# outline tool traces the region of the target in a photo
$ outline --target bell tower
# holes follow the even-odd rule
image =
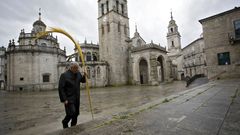
[[[174,19],[173,20],[172,11],[171,14],[171,20],[169,22],[168,29],[167,38],[168,50],[170,53],[171,54],[175,54],[180,52],[181,50],[181,36],[178,30],[178,27]]]
[[[100,60],[102,61],[106,61],[109,65],[109,81],[110,85],[120,85],[127,84],[128,80],[128,48],[128,44],[125,40],[129,39],[129,22],[127,6],[127,0],[98,0],[98,24],[99,40],[99,44]]]

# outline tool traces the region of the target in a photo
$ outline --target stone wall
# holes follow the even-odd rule
[[[239,39],[236,39],[235,34],[235,32],[234,21],[239,20],[240,20],[240,8],[236,8],[231,10],[230,10],[211,17],[205,19],[199,20],[202,24],[204,41],[206,46],[205,50],[207,61],[208,78],[210,79],[219,78],[225,78],[240,77],[240,65],[239,67],[240,59],[240,44]],[[225,65],[219,65],[218,60],[218,55],[219,53],[223,53],[225,52],[229,52],[230,56],[230,63],[226,63]],[[233,42],[231,44],[231,40],[230,36],[231,37],[233,38]]]
[[[133,82],[132,80],[133,84],[141,84],[140,79],[140,69],[139,65],[141,60],[145,60],[147,62],[148,72],[147,70],[148,76],[147,75],[148,80],[148,84],[151,85],[157,85],[160,83],[160,79],[159,78],[161,74],[159,73],[160,71],[158,70],[159,68],[158,58],[161,57],[163,60],[163,72],[164,80],[161,81],[168,81],[169,79],[169,74],[167,60],[166,52],[156,49],[150,49],[152,48],[147,49],[139,50],[135,48],[135,50],[133,49],[131,54],[132,68],[132,72],[133,78],[132,76]]]
[[[204,39],[202,37],[197,39],[182,49],[183,61],[184,76],[187,77],[193,77],[193,76],[198,74],[202,74],[206,76],[207,76],[206,67],[206,57],[204,51],[205,46],[204,43]]]
[[[104,62],[96,61],[98,62],[91,61],[93,62],[86,62],[85,65],[86,63],[86,68],[88,76],[88,82],[90,87],[103,87],[108,86],[108,65]],[[82,73],[85,71],[82,68],[82,64],[80,61],[80,72]],[[82,87],[85,88],[85,84],[83,84]]]
[[[118,14],[115,9],[111,10],[115,7],[110,6],[110,10],[103,15],[100,13],[98,18],[99,44],[100,61],[104,61],[108,63],[109,67],[109,85],[117,86],[118,85],[124,85],[128,83],[128,57],[129,59],[128,52],[128,46],[126,41],[129,37],[129,20],[127,16],[127,7],[125,6],[124,16],[119,12]],[[100,7],[98,8],[101,8],[101,3],[105,3],[106,2],[102,0],[98,2]],[[110,5],[114,5],[113,1],[109,1]],[[125,3],[126,5],[126,1],[121,0],[120,3]]]
[[[57,48],[36,46],[33,47],[35,49],[28,49],[32,47],[31,46],[12,46],[8,48],[7,53],[7,73],[8,77],[7,84],[7,90],[29,90],[33,91],[46,90],[52,90],[57,88],[58,86],[58,81],[61,73],[64,72],[63,68],[57,69],[59,68],[58,63],[60,62],[64,62],[66,59],[65,53],[61,50]],[[49,75],[49,82],[43,82],[43,75]]]
[[[5,47],[1,47],[0,50],[0,89],[4,89],[5,87],[5,80],[6,82],[5,78],[5,74],[6,70],[5,72],[6,65],[5,67],[6,63],[6,58],[5,54],[6,52],[6,48]]]

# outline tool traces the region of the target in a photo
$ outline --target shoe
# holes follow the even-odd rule
[[[68,124],[67,124],[62,121],[63,129],[68,128]]]

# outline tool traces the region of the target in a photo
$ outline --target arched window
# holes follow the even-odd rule
[[[107,12],[109,12],[109,1],[107,1],[106,4],[107,8]]]
[[[119,21],[118,24],[118,32],[121,32],[121,25]]]
[[[87,67],[87,74],[90,79],[91,77],[91,73],[90,75],[91,71],[90,73],[90,67]]]
[[[89,52],[87,52],[86,57],[86,61],[91,61],[91,53]]]
[[[102,25],[101,27],[102,31],[102,35],[104,35],[104,26]]]
[[[127,35],[127,27],[128,26],[124,25],[124,34]]]
[[[100,67],[97,67],[97,77],[100,77]]]
[[[173,28],[170,29],[173,34]]]
[[[116,10],[118,14],[119,11],[119,1],[117,0],[116,3]]]
[[[172,47],[174,47],[174,41],[172,41]]]
[[[124,4],[121,4],[122,14],[123,16],[124,14]]]
[[[101,4],[101,7],[102,15],[104,15],[104,4]]]
[[[107,31],[110,32],[110,25],[108,21],[107,24]]]
[[[97,61],[97,57],[95,53],[93,53],[93,61]]]
[[[94,67],[93,66],[92,73],[92,78],[96,78],[95,77],[96,72]]]

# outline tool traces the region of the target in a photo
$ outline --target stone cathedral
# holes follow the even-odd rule
[[[134,36],[130,37],[129,23],[128,12],[127,0],[98,0],[98,23],[99,45],[85,42],[80,45],[84,51],[88,74],[89,74],[89,81],[92,87],[109,86],[116,86],[130,84],[136,85],[140,84],[153,85],[158,85],[162,82],[167,82],[177,78],[178,72],[176,60],[180,54],[181,50],[181,37],[178,31],[177,25],[171,14],[171,19],[169,23],[167,36],[168,44],[168,50],[164,47],[160,46],[160,44],[156,44],[151,41],[151,43],[147,43],[140,35],[136,26]],[[77,56],[75,60],[81,63],[79,58]]]
[[[138,31],[136,26],[134,35],[130,38],[130,33],[127,0],[98,0],[98,26],[99,44],[90,43],[85,40],[85,42],[80,44],[84,54],[87,67],[88,80],[91,87],[117,86],[124,85],[158,85],[163,82],[168,82],[178,78],[179,74],[179,67],[178,62],[181,55],[181,37],[176,23],[171,14],[171,19],[169,22],[167,37],[168,45],[168,50],[152,41],[148,43],[143,39]],[[81,65],[81,61],[77,54],[77,52],[67,57],[65,50],[60,49],[57,38],[50,34],[35,41],[36,33],[45,30],[47,26],[41,19],[41,13],[39,13],[39,19],[33,23],[33,28],[31,32],[27,33],[22,29],[19,36],[18,44],[13,40],[10,41],[6,52],[7,60],[7,78],[6,82],[7,90],[41,90],[56,89],[58,85],[58,80],[61,73],[65,71],[67,64],[68,66],[67,60],[75,60]]]
[[[39,19],[34,22],[31,32],[26,32],[23,28],[20,33],[18,39],[15,43],[14,39],[9,41],[8,47],[6,53],[7,69],[6,67],[7,72],[6,89],[10,91],[35,91],[52,90],[58,88],[58,81],[61,73],[65,71],[66,54],[65,50],[60,49],[57,37],[55,37],[51,34],[35,40],[37,33],[41,32],[46,30],[46,25],[41,19],[41,13],[39,13]]]

